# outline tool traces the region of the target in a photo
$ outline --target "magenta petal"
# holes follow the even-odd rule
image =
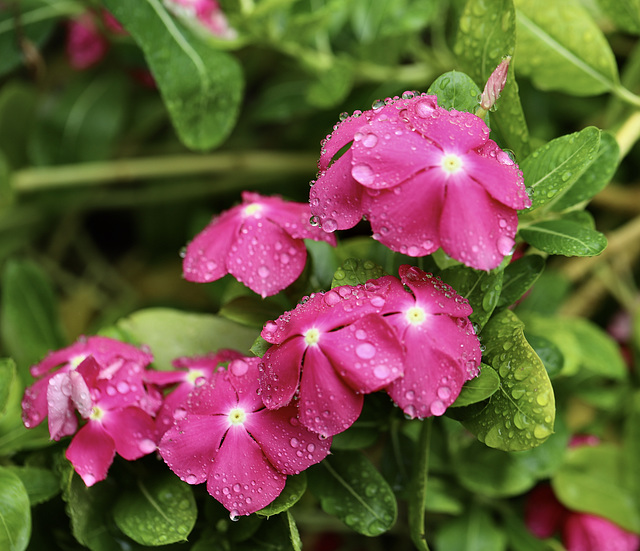
[[[115,443],[117,454],[128,460],[135,460],[156,450],[156,444],[155,423],[149,415],[137,407],[128,407],[121,410],[114,410],[105,412],[102,422],[105,431],[111,436]]]
[[[263,402],[260,395],[259,388],[259,366],[262,361],[260,357],[244,357],[231,361],[226,371],[219,372],[218,377],[224,374],[236,392],[238,397],[238,407],[250,412],[263,408]]]
[[[440,222],[442,248],[447,254],[473,268],[487,271],[497,267],[506,255],[510,254],[515,243],[514,239],[517,228],[517,215],[515,211],[494,200],[477,183],[464,176],[454,182],[452,177],[447,188],[447,194]]]
[[[351,116],[335,125],[332,133],[327,139],[322,141],[322,148],[320,158],[318,162],[318,168],[323,171],[329,168],[330,164],[339,160],[334,158],[339,151],[353,140],[354,135],[359,128],[363,126],[369,117],[368,113],[363,117],[355,116]],[[349,150],[343,154],[341,158],[348,154]]]
[[[319,462],[328,455],[331,444],[331,438],[323,438],[301,425],[297,417],[299,409],[295,406],[287,406],[274,411],[265,409],[255,413],[245,423],[246,428],[258,443],[269,460],[276,470],[284,474],[297,474],[312,465]]]
[[[185,370],[173,371],[161,371],[150,369],[145,372],[144,377],[145,381],[163,387],[168,386],[172,384],[184,382],[189,372]]]
[[[363,395],[357,393],[344,381],[340,378],[322,352],[317,346],[307,348],[300,387],[299,406],[299,418],[302,424],[314,432],[326,436],[331,436],[342,432],[351,426],[359,416],[363,405]]]
[[[191,414],[179,421],[164,434],[158,447],[159,453],[170,468],[183,480],[190,484],[198,484],[203,482],[207,479],[212,460],[215,456],[229,425],[226,416],[195,415]]]
[[[568,551],[637,551],[640,544],[640,536],[626,531],[608,520],[591,514],[573,513],[568,516],[563,531],[563,543]]]
[[[337,331],[326,333],[321,337],[320,346],[322,351],[345,382],[355,391],[361,393],[370,393],[382,389],[403,373],[403,351],[396,335],[392,329],[379,314],[370,314]]]
[[[270,409],[276,409],[288,404],[291,400],[298,387],[302,359],[306,346],[303,337],[294,337],[280,345],[276,345],[269,348],[263,357],[263,370],[259,377],[261,394],[264,405]]]
[[[525,523],[530,532],[539,538],[548,538],[554,535],[560,528],[564,522],[568,511],[556,498],[550,485],[546,484],[542,484],[535,487],[529,494],[525,507],[524,517]]]
[[[207,482],[207,490],[216,499],[230,512],[232,516],[247,515],[261,509],[273,501],[281,492],[285,484],[286,476],[278,472],[269,462],[259,446],[248,434],[242,424],[230,428],[211,466]]]
[[[229,411],[237,406],[238,402],[238,398],[236,390],[222,371],[210,381],[206,381],[199,386],[196,386],[189,396],[187,404],[186,411],[200,415],[227,415]]]
[[[273,295],[286,288],[298,278],[305,266],[307,254],[306,248],[302,240],[292,238],[288,233],[276,224],[265,218],[247,217],[243,225],[239,236],[227,258],[227,264],[229,271],[233,276],[252,290],[264,297]]]
[[[72,389],[71,381],[68,372],[64,372],[57,374],[50,378],[47,390],[48,418],[48,425],[51,439],[58,440],[63,437],[72,434],[76,431],[78,424],[73,403],[71,399]]]
[[[113,461],[115,453],[115,445],[112,438],[107,434],[100,423],[96,421],[89,421],[74,437],[66,452],[66,457],[73,465],[76,471],[80,475],[87,486],[91,486],[97,482],[105,479],[109,468]]]
[[[211,223],[188,244],[183,262],[183,270],[185,279],[196,282],[211,282],[224,276],[227,272],[227,256],[237,237],[242,220],[240,207],[235,207],[213,219]]]
[[[49,384],[50,377],[46,377],[35,382],[25,390],[22,402],[22,416],[23,422],[27,428],[32,428],[41,423],[48,414],[47,391]]]
[[[88,418],[92,412],[93,404],[89,387],[81,374],[75,371],[70,371],[69,376],[72,393],[72,399],[78,411],[83,418]]]
[[[489,138],[489,130],[482,119],[470,113],[453,110],[449,111],[438,107],[434,112],[425,117],[421,117],[418,109],[409,116],[409,123],[413,125],[419,133],[439,145],[445,153],[463,154],[470,150],[482,147]]]

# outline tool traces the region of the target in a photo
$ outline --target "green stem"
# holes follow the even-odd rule
[[[621,159],[625,157],[640,137],[640,111],[635,111],[629,115],[629,116],[615,133],[615,137],[620,149],[620,157]]]
[[[54,5],[45,6],[26,11],[20,14],[19,23],[24,26],[36,23],[44,20],[66,16],[76,15],[82,12],[83,6],[75,2],[60,2]],[[15,27],[15,21],[12,17],[0,23],[0,34],[12,31]]]
[[[419,551],[430,551],[426,539],[425,525],[424,521],[425,517],[425,499],[427,487],[431,433],[433,420],[430,418],[422,422],[418,443],[413,480],[413,493],[409,502],[409,521],[411,537],[414,544]]]
[[[640,97],[621,85],[619,84],[613,87],[612,91],[613,95],[614,95],[625,102],[640,108]]]

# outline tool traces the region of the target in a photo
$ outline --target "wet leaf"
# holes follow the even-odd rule
[[[506,535],[496,524],[489,509],[474,502],[466,512],[445,523],[438,531],[435,538],[437,549],[441,551],[458,551],[462,549],[474,549],[474,551],[500,551],[506,549]]]
[[[459,395],[455,401],[450,407],[462,407],[482,401],[488,398],[496,392],[500,387],[500,378],[496,371],[491,367],[485,364],[481,364],[480,369],[480,374],[463,385]]]
[[[277,301],[268,299],[262,299],[256,295],[246,295],[237,297],[224,304],[219,310],[219,315],[230,320],[241,324],[245,326],[261,330],[265,322],[269,320],[276,319],[282,312],[282,307]]]
[[[0,548],[7,551],[24,551],[28,546],[31,530],[31,513],[28,495],[19,477],[8,469],[0,465]]]
[[[297,527],[294,518],[288,510],[263,522],[257,532],[245,541],[233,545],[233,551],[302,551],[302,545]],[[212,548],[208,547],[207,551]]]
[[[564,357],[558,347],[550,340],[542,336],[530,334],[525,330],[525,337],[543,363],[548,374],[551,378],[557,375],[562,371],[564,364]]]
[[[578,0],[565,0],[558,2],[551,0],[515,0],[517,28],[517,39],[516,56],[518,71],[531,78],[535,86],[543,90],[556,90],[580,96],[596,95],[611,90],[618,82],[617,64],[613,53],[604,35],[590,15]]]
[[[493,394],[484,408],[463,422],[464,426],[488,446],[507,451],[518,451],[525,450],[538,446],[552,434],[555,415],[555,400],[552,386],[544,366],[524,337],[523,331],[524,325],[512,311],[505,310],[492,318],[482,331],[482,343],[486,348],[482,359],[497,371],[501,380],[500,390]]]
[[[457,71],[450,71],[437,78],[431,85],[428,90],[428,94],[438,96],[438,105],[448,110],[454,109],[458,111],[464,111],[474,113],[479,107],[478,98],[482,91],[470,77],[464,73]]]
[[[510,263],[504,270],[503,280],[501,292],[497,307],[500,308],[509,306],[514,303],[519,299],[528,291],[538,278],[544,269],[545,265],[545,261],[543,257],[539,255],[532,254],[526,255]]]
[[[362,260],[354,258],[348,258],[343,262],[342,266],[337,269],[334,274],[331,286],[332,288],[344,285],[353,285],[364,284],[370,279],[375,279],[384,276],[385,272],[380,266],[369,260]]]
[[[541,250],[550,254],[569,256],[594,256],[599,254],[607,247],[607,239],[602,233],[585,227],[580,224],[570,220],[549,220],[533,224],[521,229],[519,234],[526,242]]]
[[[13,80],[4,84],[0,93],[0,128],[4,129],[0,135],[0,149],[6,156],[8,164],[13,169],[22,168],[27,162],[27,143],[31,134],[37,111],[38,93],[35,85],[29,85],[21,81]]]
[[[397,514],[397,505],[393,492],[385,480],[366,457],[361,452],[347,451],[337,451],[322,462],[307,471],[310,489],[320,501],[322,509],[329,514],[335,516],[356,532],[368,536],[377,536],[388,530],[395,522]]]
[[[287,477],[286,483],[285,487],[281,493],[273,502],[255,513],[259,516],[269,517],[276,515],[285,511],[292,507],[302,496],[306,490],[307,486],[307,479],[304,471],[298,475]]]
[[[27,492],[31,506],[47,501],[56,495],[60,492],[60,485],[58,476],[48,469],[27,466],[21,467],[13,466],[6,468],[15,474],[22,482]]]
[[[137,481],[137,487],[127,491],[117,500],[113,509],[114,522],[126,535],[142,545],[155,546],[185,541],[193,528],[197,517],[197,510],[191,487],[177,478],[173,473],[166,473],[149,479]]]

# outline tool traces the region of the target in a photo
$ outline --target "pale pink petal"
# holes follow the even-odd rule
[[[71,397],[80,415],[85,419],[89,417],[93,408],[93,403],[90,390],[81,374],[76,371],[72,371],[68,374],[70,379],[72,393]]]
[[[263,297],[273,295],[286,288],[298,278],[302,272],[306,263],[307,251],[303,241],[293,238],[278,225],[265,218],[249,216],[245,220],[237,240],[232,247],[227,259],[227,265],[229,272],[239,281]]]
[[[573,513],[568,516],[563,531],[563,543],[568,551],[637,551],[640,545],[640,536],[624,530],[608,520],[591,514]]]
[[[381,389],[403,374],[403,349],[391,327],[377,314],[369,314],[339,330],[322,335],[318,345],[340,376],[354,391],[367,394]]]
[[[273,501],[281,492],[285,485],[286,475],[279,473],[269,462],[259,446],[248,434],[241,424],[230,428],[210,468],[207,484],[207,490],[216,499],[234,516],[250,514],[264,507]]]
[[[72,434],[76,431],[78,423],[76,417],[74,405],[71,399],[72,389],[69,373],[58,373],[49,379],[47,391],[48,417],[48,424],[50,435],[52,440],[58,440],[63,437]]]
[[[66,452],[66,457],[72,464],[87,486],[91,486],[97,482],[105,479],[109,468],[113,461],[115,454],[115,445],[112,439],[104,430],[101,424],[95,421],[89,421],[73,438]]]
[[[24,425],[28,428],[33,428],[42,422],[47,415],[48,411],[47,395],[47,391],[51,377],[46,377],[35,382],[30,386],[26,388],[21,404],[22,410],[22,418]]]
[[[301,423],[312,431],[325,436],[331,436],[342,432],[351,426],[360,415],[363,404],[363,395],[353,391],[346,382],[341,379],[317,345],[308,348],[305,358],[300,387],[299,404],[299,418]]]
[[[263,370],[259,377],[261,394],[264,405],[270,409],[276,409],[289,404],[298,387],[302,360],[306,345],[303,338],[295,337],[281,344],[270,347],[263,357]]]
[[[559,531],[566,518],[568,511],[556,498],[549,484],[542,484],[534,488],[527,497],[527,501],[525,505],[524,519],[528,530],[538,538],[549,538]]]
[[[196,282],[209,282],[219,279],[228,273],[227,266],[227,257],[233,244],[237,239],[242,222],[241,207],[239,206],[231,209],[214,218],[209,225],[194,238],[187,246],[183,263],[183,271],[185,279]]]
[[[208,478],[211,463],[215,456],[229,425],[226,416],[218,415],[205,415],[189,414],[180,420],[164,434],[158,447],[158,451],[171,470],[183,480],[190,484],[198,484],[203,482]]]
[[[156,427],[160,434],[164,434],[172,425],[175,419],[185,415],[189,395],[194,388],[191,384],[185,383],[177,387],[173,390],[165,397],[159,410],[156,416]]]
[[[331,444],[331,438],[324,438],[302,426],[298,418],[298,410],[296,406],[291,405],[275,410],[264,409],[251,415],[245,424],[245,428],[258,443],[262,450],[276,470],[284,474],[297,474],[312,465],[319,462],[328,455]]]
[[[484,189],[467,177],[456,178],[450,177],[440,223],[442,248],[447,254],[473,268],[487,271],[497,267],[506,255],[510,254],[515,243],[514,239],[517,227],[517,216],[516,212],[491,198]]]
[[[128,460],[135,460],[156,450],[156,439],[155,424],[152,418],[138,407],[128,407],[121,410],[106,411],[101,421],[104,429],[115,442],[116,450],[119,455]]]

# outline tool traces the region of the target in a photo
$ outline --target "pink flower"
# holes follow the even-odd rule
[[[512,57],[507,55],[490,76],[481,95],[480,102],[480,107],[486,111],[488,111],[494,107],[500,95],[506,84],[508,72],[508,68]]]
[[[467,300],[461,297],[448,285],[417,268],[404,265],[399,270],[400,280],[387,276],[381,279],[389,282],[385,305],[382,309],[386,321],[393,326],[405,350],[404,365],[404,376],[397,378],[386,387],[387,392],[397,405],[410,417],[440,416],[456,400],[464,382],[478,376],[481,357],[479,341],[468,318],[472,310]]]
[[[219,38],[229,40],[237,38],[237,32],[229,26],[228,22],[217,1],[213,0],[165,0],[165,6],[176,15],[188,19],[194,20],[210,33]]]
[[[161,441],[159,449],[161,455],[172,470],[182,479],[191,484],[206,482],[209,493],[230,511],[232,518],[257,511],[272,502],[282,492],[287,475],[296,474],[325,458],[329,451],[331,440],[322,438],[302,427],[297,418],[297,408],[293,405],[273,411],[265,408],[259,396],[257,383],[259,358],[243,358],[231,361],[227,371],[223,368],[217,371],[211,380],[196,388],[184,405],[184,416],[175,420],[174,426],[167,431]]]
[[[261,333],[263,338],[274,345],[264,354],[260,385],[264,404],[272,410],[287,405],[297,394],[300,411],[300,422],[315,432],[325,435],[333,435],[346,430],[358,417],[363,407],[363,395],[383,388],[403,374],[402,347],[389,324],[377,313],[384,304],[385,286],[372,281],[362,286],[342,286],[325,293],[314,294],[307,298],[293,310],[284,314],[274,322],[268,322]]]
[[[179,358],[173,361],[174,366],[182,369],[178,371],[165,371],[149,370],[145,372],[145,380],[149,383],[161,387],[177,384],[175,388],[166,396],[156,416],[156,421],[159,433],[163,434],[173,423],[174,419],[179,418],[184,415],[185,411],[183,405],[190,393],[197,387],[212,379],[221,365],[232,360],[242,358],[242,353],[232,350],[223,349],[209,356],[199,357]]]
[[[226,211],[212,221],[187,247],[183,264],[184,276],[188,281],[205,282],[214,281],[229,273],[252,290],[263,297],[275,294],[293,283],[300,275],[305,266],[307,254],[303,239],[324,240],[335,246],[335,238],[309,224],[310,214],[309,207],[305,204],[285,201],[278,197],[264,197],[255,193],[243,192],[243,203]]]
[[[375,238],[393,250],[412,256],[426,256],[441,247],[447,254],[469,266],[484,270],[494,269],[512,251],[518,221],[516,210],[530,206],[531,202],[525,190],[522,174],[510,156],[489,139],[489,130],[481,119],[470,113],[446,110],[438,106],[434,95],[392,100],[379,109],[351,116],[337,125],[329,140],[324,142],[319,164],[320,176],[310,191],[311,212],[326,231],[351,228],[366,214]],[[337,153],[352,141],[351,146],[341,157],[336,158]]]
[[[94,14],[88,10],[76,18],[68,21],[67,26],[66,51],[69,62],[74,69],[79,70],[85,70],[99,63],[105,56],[109,48],[109,42],[100,31],[97,25]]]

